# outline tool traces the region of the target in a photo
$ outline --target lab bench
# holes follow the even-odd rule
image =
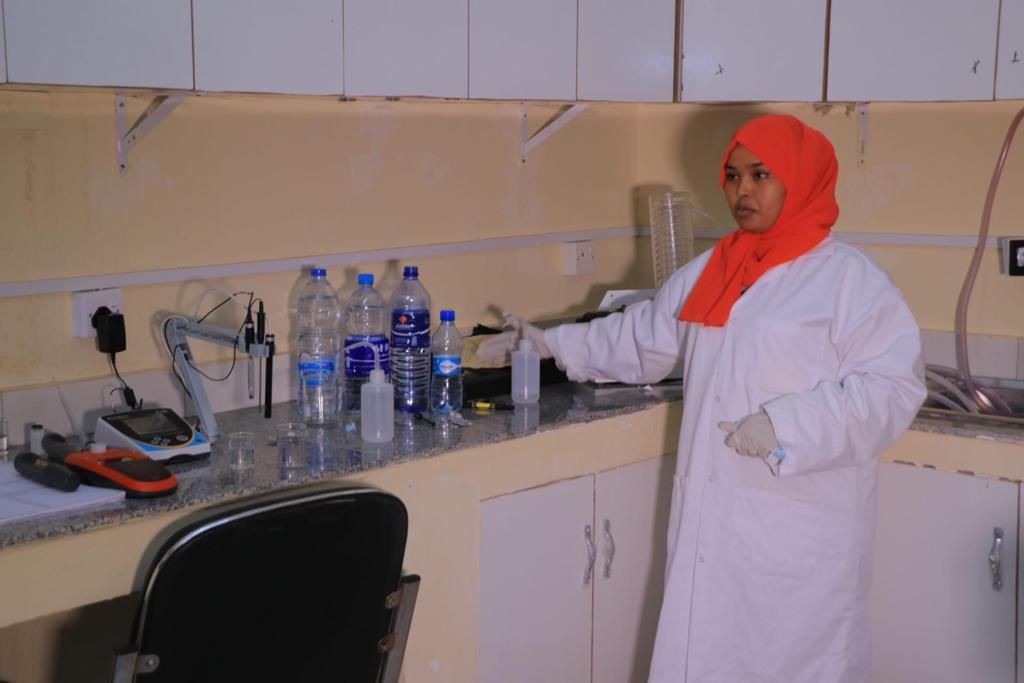
[[[397,425],[395,440],[385,444],[364,443],[354,425],[312,430],[306,467],[281,469],[271,439],[274,425],[294,418],[292,404],[274,405],[274,419],[266,420],[253,408],[218,415],[223,432],[252,431],[260,435],[255,467],[244,470],[229,469],[221,442],[207,460],[173,467],[180,481],[176,494],[156,499],[124,501],[115,507],[0,527],[0,586],[4,586],[0,624],[0,636],[35,618],[59,618],[84,606],[126,596],[138,586],[138,570],[154,538],[170,523],[212,504],[323,479],[345,479],[363,482],[397,494],[409,509],[410,529],[405,561],[407,569],[424,577],[415,619],[420,624],[445,624],[445,628],[414,628],[405,669],[418,674],[409,680],[475,680],[476,650],[466,645],[477,640],[480,562],[481,502],[504,495],[662,458],[676,452],[681,410],[678,390],[631,388],[604,390],[573,384],[544,387],[539,405],[513,411],[465,412],[472,424],[441,430],[419,421]],[[968,472],[984,477],[1024,481],[1024,428],[992,426],[923,415],[882,459],[953,472]]]

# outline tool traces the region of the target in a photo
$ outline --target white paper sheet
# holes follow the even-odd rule
[[[0,525],[12,522],[20,522],[56,514],[75,512],[98,506],[121,502],[125,496],[124,491],[82,485],[75,492],[65,492],[39,484],[18,474],[10,462],[0,462]]]

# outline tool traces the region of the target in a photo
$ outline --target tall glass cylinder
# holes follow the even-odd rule
[[[677,269],[693,258],[694,242],[691,218],[690,195],[686,192],[664,192],[651,195],[649,201],[650,225],[655,287],[659,288]]]

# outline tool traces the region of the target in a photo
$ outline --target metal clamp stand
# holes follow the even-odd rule
[[[220,438],[221,434],[203,384],[201,374],[195,366],[188,339],[195,338],[236,350],[251,357],[266,359],[264,387],[265,418],[271,417],[272,376],[272,361],[275,349],[274,334],[267,334],[263,340],[247,341],[244,335],[231,330],[175,315],[167,318],[164,324],[170,327],[170,337],[172,345],[172,367],[177,367],[182,380],[196,408],[200,429],[212,443]]]

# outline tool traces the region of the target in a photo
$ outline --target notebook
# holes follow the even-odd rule
[[[44,486],[19,475],[10,462],[0,462],[0,525],[15,522],[21,522],[57,514],[66,514],[85,510],[95,507],[118,503],[124,499],[125,491],[81,485],[75,492],[67,492]]]

